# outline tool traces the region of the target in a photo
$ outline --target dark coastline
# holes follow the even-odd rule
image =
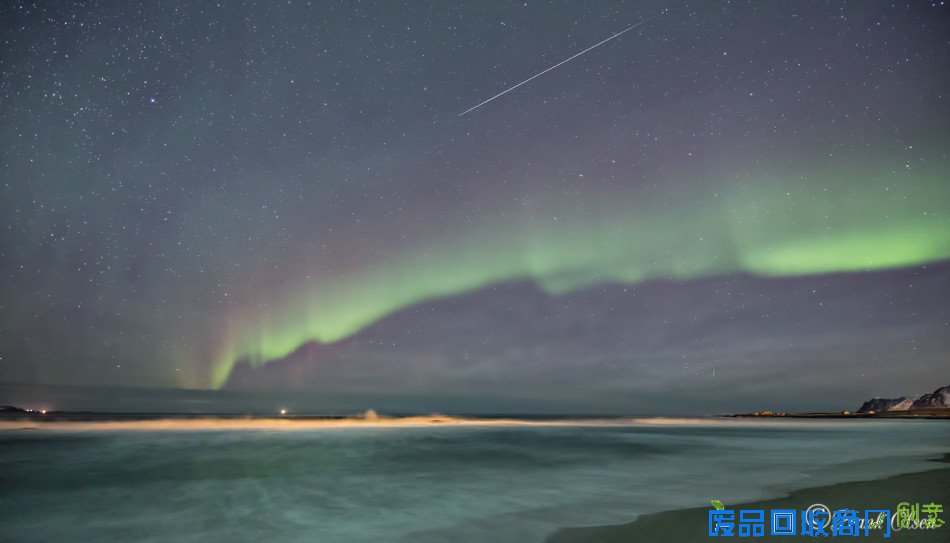
[[[837,484],[796,490],[784,497],[738,504],[725,504],[728,509],[789,509],[802,510],[815,503],[821,503],[832,509],[894,509],[899,502],[943,504],[945,509],[938,517],[948,522],[946,510],[950,497],[950,465],[923,472],[903,474],[881,479]],[[646,514],[627,524],[560,529],[547,539],[545,543],[586,543],[707,542],[714,540],[707,535],[709,506]],[[950,522],[939,528],[928,530],[903,530],[891,533],[891,539],[884,539],[880,532],[858,538],[863,541],[950,542]],[[770,536],[751,538],[757,541],[816,541],[814,536]],[[932,461],[950,464],[950,456],[949,452],[941,458]],[[723,540],[733,540],[739,536],[734,536]]]
[[[803,418],[814,419],[818,418],[845,419],[950,419],[950,408],[937,407],[939,408],[929,408],[899,411],[871,412],[867,413],[861,412],[826,412],[794,413],[772,412],[747,413],[727,415],[732,418],[764,418],[768,419],[781,418]]]

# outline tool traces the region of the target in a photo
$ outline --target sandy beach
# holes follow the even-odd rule
[[[822,486],[793,491],[786,497],[736,504],[725,504],[728,509],[791,509],[802,510],[815,503],[821,503],[833,510],[846,508],[859,510],[877,508],[893,510],[899,502],[948,504],[950,500],[950,453],[934,460],[936,469],[923,472],[898,475],[881,479]],[[709,507],[666,511],[645,515],[628,524],[561,529],[548,539],[546,543],[574,543],[707,542],[711,540],[707,533]],[[861,536],[861,540],[909,542],[950,542],[950,525],[946,524],[940,528],[929,530],[902,530],[892,533],[890,539],[884,539],[880,531],[867,537]],[[815,541],[813,536],[767,536],[754,539],[761,541]],[[938,517],[946,520],[946,512]]]

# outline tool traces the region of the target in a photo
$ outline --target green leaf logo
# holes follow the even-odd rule
[[[718,500],[713,499],[715,500],[711,500],[711,503],[713,507],[717,510],[722,510],[724,509],[724,505]]]

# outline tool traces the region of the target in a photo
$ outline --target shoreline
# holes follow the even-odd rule
[[[834,417],[738,417],[730,416],[685,418],[673,417],[656,417],[568,419],[539,419],[485,418],[455,417],[440,415],[401,417],[378,416],[374,417],[356,416],[335,418],[282,416],[254,417],[216,417],[196,416],[165,418],[69,418],[58,416],[42,415],[38,416],[0,416],[0,431],[48,430],[54,431],[184,431],[225,430],[309,430],[331,428],[417,428],[450,427],[669,427],[677,426],[714,427],[768,427],[792,429],[803,426],[848,424],[839,420],[816,420]],[[864,424],[868,418],[854,417],[853,424]],[[883,418],[888,421],[897,422],[895,418]],[[926,417],[912,417],[917,420],[926,420]]]
[[[821,503],[832,509],[894,509],[899,502],[922,503],[936,503],[946,506],[950,500],[950,452],[941,457],[928,460],[935,463],[935,469],[919,472],[900,474],[882,478],[798,489],[778,498],[758,500],[739,504],[726,504],[726,509],[765,509],[767,516],[770,509],[793,509],[800,511],[815,503]],[[707,534],[709,506],[662,511],[643,515],[629,523],[586,527],[568,527],[559,529],[546,539],[544,543],[590,543],[703,542],[708,543],[711,539]],[[928,530],[902,530],[892,533],[890,539],[884,539],[881,532],[860,536],[861,540],[924,542],[944,542],[950,540],[950,521],[939,528]],[[758,541],[815,541],[813,536],[769,536],[766,527],[766,536],[753,538]],[[946,511],[937,517],[948,521]]]

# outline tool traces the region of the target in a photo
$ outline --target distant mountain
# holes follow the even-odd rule
[[[863,404],[857,411],[859,413],[866,413],[872,411],[877,412],[900,411],[905,411],[911,408],[911,407],[918,398],[917,396],[904,396],[895,399],[877,398],[869,400]]]
[[[950,386],[945,386],[930,394],[926,394],[915,401],[911,407],[911,409],[919,409],[943,407],[950,407]]]
[[[878,412],[903,411],[919,409],[940,408],[945,408],[950,407],[950,386],[945,386],[929,394],[926,394],[920,397],[912,396],[906,396],[894,399],[875,398],[866,402],[858,409],[857,413],[866,413],[872,411]]]

